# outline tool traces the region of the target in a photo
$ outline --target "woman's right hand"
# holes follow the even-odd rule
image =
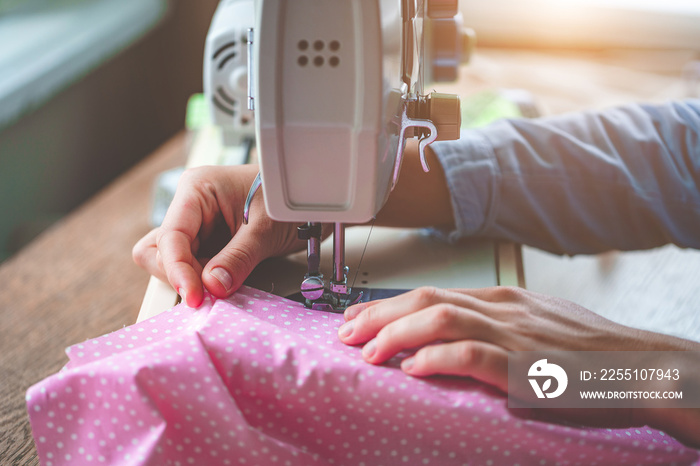
[[[238,289],[257,264],[269,257],[283,255],[305,248],[305,242],[297,238],[296,224],[273,221],[266,213],[262,191],[256,194],[251,204],[249,224],[243,225],[243,210],[248,191],[258,171],[257,165],[221,166],[190,169],[183,174],[161,227],[154,229],[137,242],[133,249],[133,260],[151,274],[170,283],[188,305],[194,307],[199,306],[203,300],[204,287],[215,296],[223,299]]]
[[[296,224],[276,222],[270,219],[265,208],[262,190],[253,198],[249,225],[243,225],[243,210],[248,191],[259,169],[257,165],[203,167],[188,170],[183,174],[163,224],[143,237],[133,248],[134,261],[153,275],[170,283],[190,306],[197,306],[202,303],[204,287],[216,297],[227,297],[238,289],[257,264],[268,257],[279,256],[303,249],[306,242],[297,239]],[[418,143],[412,140],[407,143],[399,181],[385,205],[377,215],[375,225],[402,227],[438,226],[449,229],[454,228],[451,199],[443,169],[429,147],[426,154],[432,168],[429,173],[423,173],[419,160]],[[329,225],[324,225],[324,238],[330,234]]]

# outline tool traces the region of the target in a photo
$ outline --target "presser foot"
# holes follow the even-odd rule
[[[286,298],[304,304],[308,309],[318,310],[335,313],[343,313],[347,307],[358,303],[362,301],[364,294],[364,290],[351,290],[350,293],[341,295],[334,293],[327,289],[323,289],[323,295],[314,300],[304,297],[301,291],[288,296]]]
[[[303,297],[301,292],[294,293],[286,298],[304,304],[307,308],[335,313],[343,313],[347,307],[362,302],[369,302],[375,300],[386,299],[411,291],[407,289],[360,288],[353,288],[351,293],[345,298],[339,298],[327,290],[323,298],[316,301],[311,301]],[[326,298],[326,293],[331,297],[328,301]]]
[[[363,291],[358,291],[354,293],[350,289],[348,294],[340,294],[327,290],[326,289],[321,299],[314,301],[306,299],[305,306],[314,310],[319,310],[327,312],[339,313],[343,313],[347,307],[358,303],[362,301]]]

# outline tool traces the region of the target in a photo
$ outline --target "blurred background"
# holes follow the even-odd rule
[[[13,254],[34,237],[184,128],[186,103],[189,96],[202,90],[202,57],[207,29],[218,0],[0,0],[0,262]],[[636,56],[634,66],[669,73],[669,78],[692,87],[700,71],[697,60],[700,49],[700,0],[461,0],[465,23],[477,32],[479,50],[492,50],[499,59],[511,50],[547,51],[562,58],[562,67],[572,66],[573,76],[581,61],[567,61],[566,57],[586,55],[617,61],[614,51],[625,50],[625,57]],[[521,72],[536,80],[537,70],[528,66],[527,55],[513,55],[514,62],[522,61]],[[489,86],[489,61],[476,61],[480,80]],[[639,84],[632,74],[621,73],[618,88]],[[552,98],[548,112],[573,109],[567,101],[559,109]],[[572,94],[581,91],[574,78],[570,88]],[[674,95],[693,95],[690,89]],[[514,75],[513,85],[521,84]]]
[[[13,254],[40,232],[91,196],[184,127],[186,103],[189,96],[202,90],[202,64],[205,35],[218,2],[213,0],[0,0],[0,262]]]

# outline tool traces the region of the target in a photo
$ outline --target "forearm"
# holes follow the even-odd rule
[[[700,391],[700,375],[698,371],[698,354],[700,354],[700,343],[685,340],[681,340],[680,344],[676,345],[677,342],[669,342],[672,346],[679,346],[680,351],[677,355],[673,353],[668,365],[679,370],[680,378],[672,388],[665,385],[663,389],[683,393],[683,399],[673,400],[666,400],[670,405],[663,408],[654,407],[634,409],[637,423],[641,425],[647,425],[664,431],[691,447],[700,449],[700,407],[697,407],[697,398]],[[695,407],[688,407],[688,403],[695,403]],[[669,382],[664,379],[663,384]],[[681,405],[674,407],[675,403]]]
[[[605,111],[566,115],[546,119],[501,121],[482,129],[465,132],[461,140],[433,144],[433,148],[445,170],[455,212],[456,236],[493,236],[527,244],[558,253],[593,253],[613,249],[643,249],[671,243],[686,247],[700,247],[700,100],[657,106],[632,105]]]
[[[450,193],[443,168],[429,146],[426,152],[427,161],[430,167],[430,172],[423,172],[419,157],[417,141],[409,140],[406,146],[404,159],[398,181],[387,202],[377,215],[376,224],[381,226],[404,227],[410,228],[433,227],[448,229],[454,228],[454,220]]]
[[[641,390],[650,390],[649,383],[659,382],[659,386],[651,389],[678,391],[682,392],[689,403],[700,391],[700,375],[697,369],[698,354],[700,354],[700,342],[693,341],[659,333],[626,327],[622,327],[623,331],[619,332],[620,340],[618,347],[619,351],[651,351],[663,355],[660,360],[665,362],[667,367],[672,367],[679,370],[681,377],[676,383],[667,379],[652,381],[641,381],[641,385],[631,388]],[[694,448],[700,448],[700,408],[678,407],[672,407],[676,400],[665,400],[666,405],[658,406],[659,400],[649,400],[651,407],[642,407],[632,408],[632,420],[634,425],[645,425],[662,430],[686,444]]]

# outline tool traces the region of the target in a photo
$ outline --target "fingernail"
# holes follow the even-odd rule
[[[350,321],[345,323],[339,327],[338,334],[341,339],[343,339],[349,336],[352,332],[354,327],[354,321]]]
[[[376,350],[376,339],[372,339],[365,345],[362,351],[363,357],[366,359],[371,359],[374,354],[375,354]]]
[[[413,367],[415,363],[415,357],[412,356],[403,360],[401,364],[401,369],[406,372],[410,372]]]
[[[209,272],[213,277],[219,281],[226,291],[230,290],[233,284],[233,280],[231,276],[228,271],[221,267],[216,267]]]

